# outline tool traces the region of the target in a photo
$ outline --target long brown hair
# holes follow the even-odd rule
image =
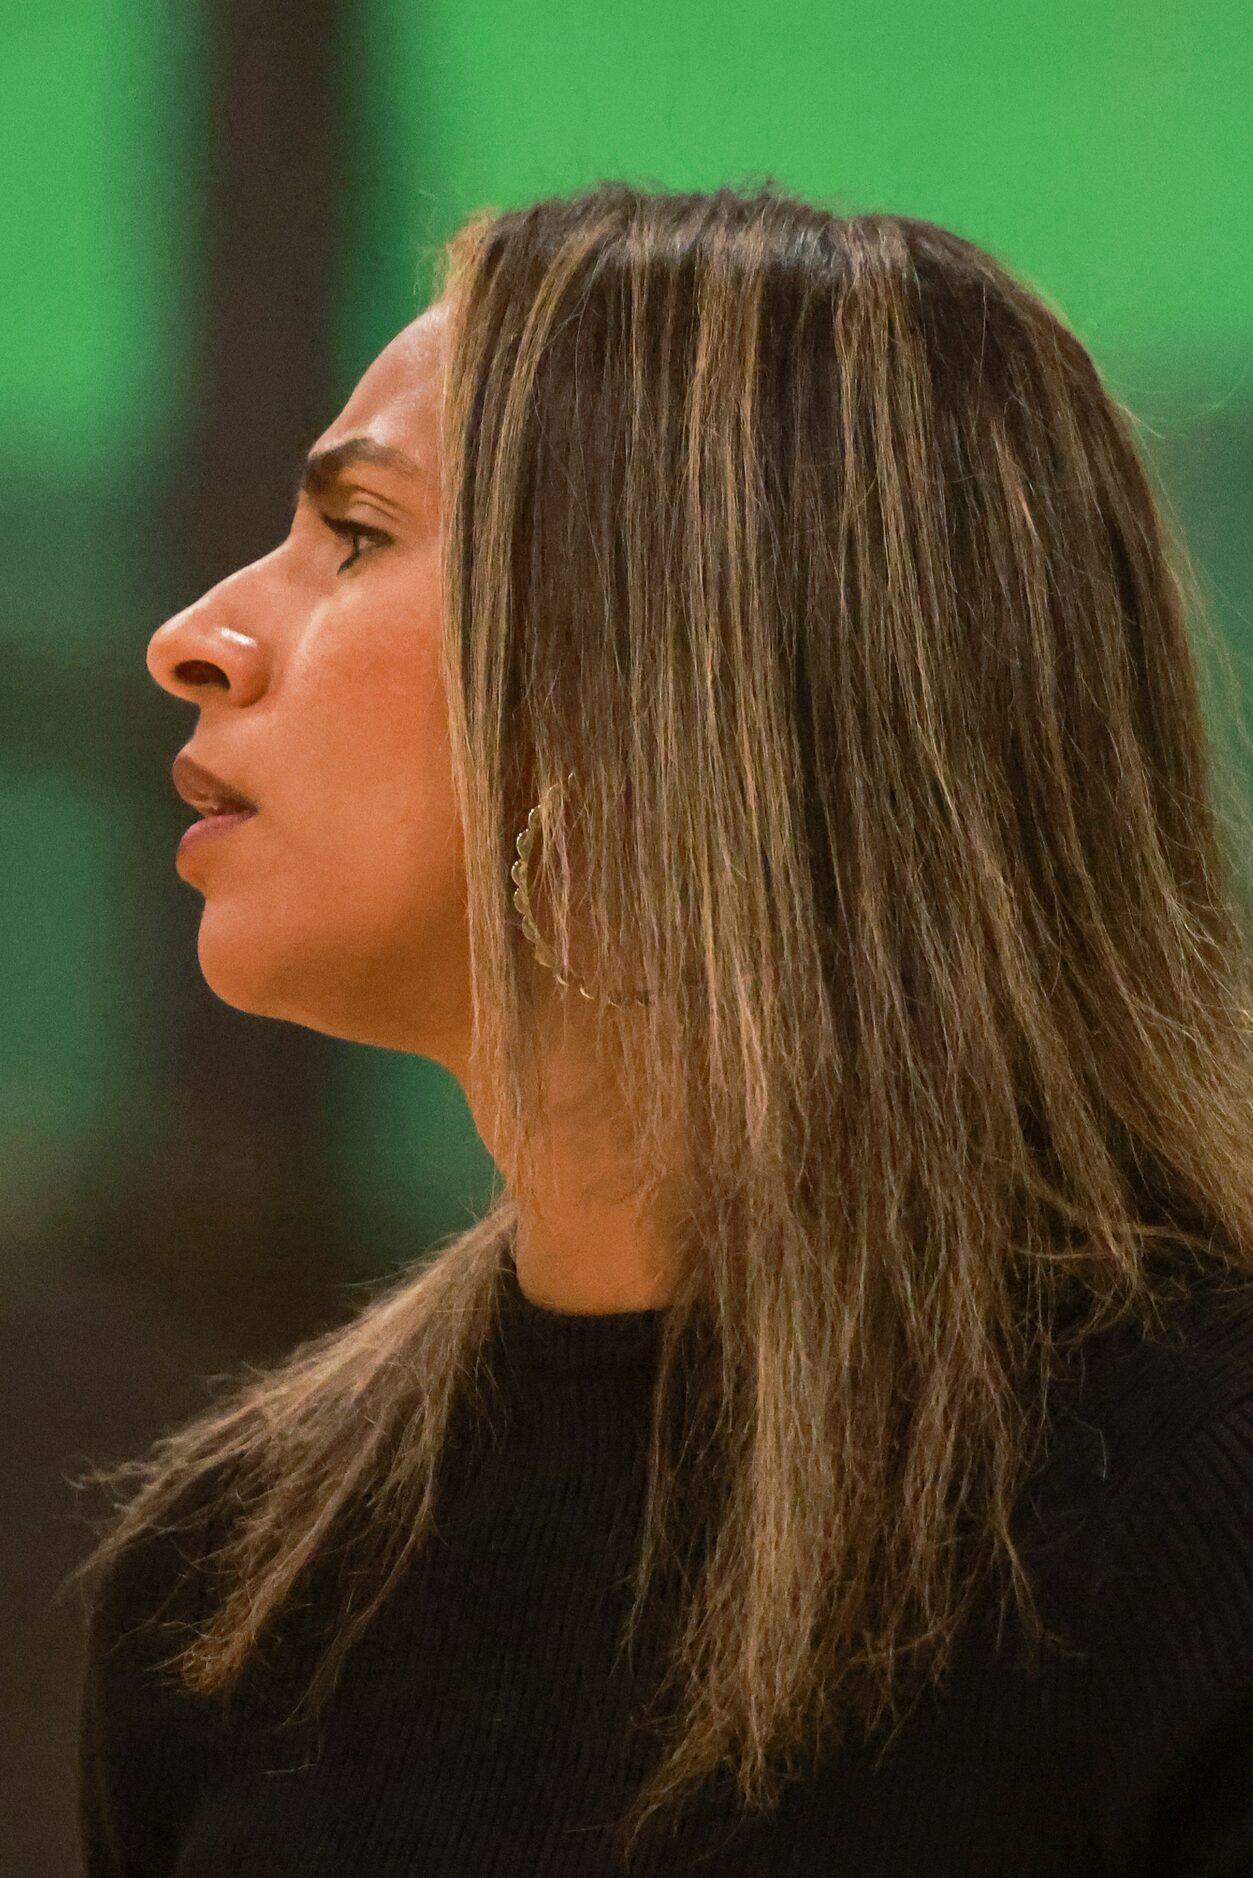
[[[746,1805],[767,1806],[819,1725],[881,1726],[914,1659],[938,1676],[988,1560],[1003,1566],[1027,1627],[1040,1624],[1009,1518],[1040,1439],[1063,1322],[1072,1340],[1127,1316],[1152,1329],[1192,1269],[1253,1270],[1253,947],[1246,888],[1224,843],[1193,632],[1223,659],[1186,553],[1141,460],[1132,420],[1056,309],[979,246],[927,221],[887,213],[838,214],[780,191],[667,193],[613,183],[466,221],[445,251],[451,318],[445,408],[445,678],[466,852],[475,1059],[500,1101],[502,1160],[517,1177],[473,1227],[379,1289],[351,1321],[317,1337],[125,1466],[86,1477],[137,1486],[80,1574],[107,1562],[200,1480],[231,1477],[221,1602],[177,1666],[190,1689],[227,1688],[349,1504],[365,1509],[374,1595],[341,1623],[309,1695],[314,1702],[429,1532],[436,1472],[455,1406],[473,1395],[527,1176],[539,971],[509,903],[515,837],[543,789],[562,784],[542,839],[549,941],[592,986],[645,993],[647,1005],[603,1012],[649,1198],[683,1142],[689,1179],[673,1221],[682,1272],[664,1322],[631,1634],[656,1570],[681,1548],[694,1473],[718,1480],[717,1517],[685,1598],[667,1685],[682,1697],[657,1768],[629,1815],[635,1829],[730,1758]],[[701,1393],[679,1397],[680,1356],[699,1347]],[[686,1439],[678,1401],[698,1402],[706,1439]]]

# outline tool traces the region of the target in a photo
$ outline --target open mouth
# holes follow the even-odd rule
[[[252,819],[259,811],[250,807],[237,810],[223,809],[207,812],[202,819],[195,822],[186,830],[179,845],[180,854],[187,846],[198,844],[201,840],[218,837]]]

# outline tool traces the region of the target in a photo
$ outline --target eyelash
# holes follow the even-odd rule
[[[322,519],[327,527],[334,533],[354,543],[353,554],[337,568],[337,573],[342,573],[355,564],[365,550],[356,545],[356,538],[361,537],[371,546],[385,545],[392,539],[381,530],[355,522],[323,515]]]

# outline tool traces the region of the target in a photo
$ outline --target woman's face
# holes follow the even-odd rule
[[[439,413],[447,306],[439,300],[400,333],[368,368],[343,410],[312,448],[314,457],[361,439],[403,453],[417,468],[360,457],[314,479],[301,495],[288,536],[267,555],[232,574],[153,633],[146,658],[155,681],[200,711],[188,751],[193,758],[259,807],[254,817],[190,846],[176,858],[176,871],[205,897],[197,947],[205,980],[226,1003],[255,1014],[281,1018],[342,1038],[431,1055],[454,1070],[470,1024],[462,835],[453,794],[440,657]],[[334,533],[327,519],[382,531],[386,542]]]

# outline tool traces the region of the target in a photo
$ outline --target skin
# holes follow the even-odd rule
[[[490,1099],[471,1074],[469,965],[463,838],[452,782],[439,642],[441,627],[439,418],[448,307],[438,299],[380,352],[314,450],[366,435],[410,454],[429,474],[359,463],[316,499],[302,492],[287,538],[267,555],[232,573],[152,634],[146,665],[160,687],[199,708],[191,754],[260,806],[256,817],[178,857],[176,871],[204,896],[197,955],[206,983],[228,1005],[356,1042],[431,1057],[457,1077],[484,1143],[497,1161]],[[543,1185],[518,1199],[517,1271],[524,1294],[552,1310],[595,1314],[663,1305],[672,1287],[663,1238],[624,1196],[630,1156],[620,1127],[597,1106],[601,1076],[591,1005],[554,985],[544,1020]],[[387,544],[335,536],[325,518],[350,519],[385,531]]]

